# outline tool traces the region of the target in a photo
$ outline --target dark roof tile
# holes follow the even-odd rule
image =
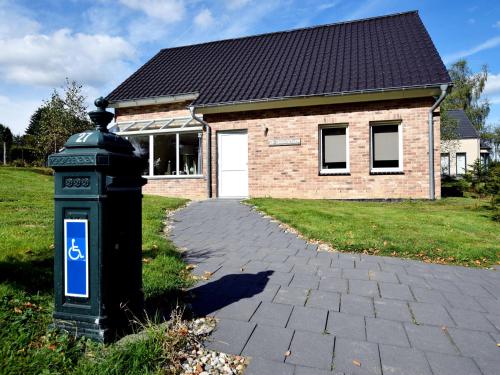
[[[200,106],[231,102],[258,100],[276,98],[344,93],[356,91],[388,89],[449,83],[450,78],[417,12],[403,13],[361,20],[212,42],[162,50],[108,95],[108,99],[113,102],[196,92],[200,94],[193,104]]]

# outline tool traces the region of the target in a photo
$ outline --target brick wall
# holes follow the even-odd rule
[[[217,195],[217,182],[216,135],[218,131],[244,129],[248,130],[249,154],[249,194],[253,197],[268,196],[290,198],[369,199],[382,198],[428,198],[428,134],[427,112],[433,102],[431,98],[351,104],[333,105],[222,114],[207,114],[204,119],[212,126],[212,184],[213,196]],[[380,121],[399,120],[403,125],[404,175],[370,175],[370,130],[369,125],[371,121]],[[350,176],[319,176],[318,160],[319,126],[339,123],[347,123],[349,127],[350,157]],[[151,179],[144,189],[145,193],[201,199],[206,197],[206,179]],[[178,116],[188,116],[187,103],[168,104],[117,110],[117,121]],[[440,159],[439,116],[435,116],[435,162],[436,196],[440,198]],[[269,140],[279,138],[301,138],[301,145],[269,147]],[[206,166],[206,151],[202,165]],[[264,129],[269,128],[266,137]]]
[[[248,129],[249,157],[249,194],[253,197],[262,197],[267,196],[289,198],[294,197],[305,198],[358,199],[391,198],[428,198],[428,130],[427,113],[433,101],[429,99],[391,101],[340,105],[334,105],[223,114],[206,115],[205,119],[213,128],[212,155],[216,155],[216,131]],[[403,127],[404,175],[370,175],[370,130],[369,125],[371,121],[383,121],[386,120],[401,120]],[[349,127],[350,157],[350,176],[320,176],[318,168],[319,134],[318,128],[322,125],[334,124],[347,123]],[[439,143],[439,116],[435,122],[435,160],[436,196],[440,197]],[[301,138],[301,145],[269,147],[269,140],[278,138]],[[214,156],[212,172],[213,192],[217,193],[216,159]],[[266,137],[264,129],[269,129]]]

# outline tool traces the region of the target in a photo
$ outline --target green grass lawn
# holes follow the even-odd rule
[[[53,246],[53,179],[46,171],[0,167],[0,374],[91,373],[154,373],[161,362],[150,358],[164,355],[154,348],[161,347],[157,335],[143,343],[122,347],[97,345],[82,339],[77,340],[67,335],[57,334],[48,330],[53,306],[52,294],[53,288],[52,272]],[[184,264],[172,243],[163,236],[163,222],[166,210],[175,209],[185,204],[186,200],[147,196],[143,199],[143,252],[145,261],[143,275],[146,299],[153,300],[175,292],[189,284]],[[94,365],[91,359],[100,356],[107,352],[104,362]]]
[[[308,239],[317,240],[330,244],[336,250],[405,257],[440,263],[460,264],[471,266],[489,266],[500,263],[500,224],[491,220],[491,212],[488,208],[488,202],[469,198],[449,198],[436,201],[370,202],[357,202],[322,200],[302,200],[261,198],[248,200],[248,203],[297,230]]]

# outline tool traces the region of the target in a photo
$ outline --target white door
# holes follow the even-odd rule
[[[222,198],[239,197],[248,197],[248,137],[247,132],[218,132],[218,196]]]

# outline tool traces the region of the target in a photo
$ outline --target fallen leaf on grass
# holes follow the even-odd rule
[[[357,360],[353,360],[352,363],[356,366],[361,367],[361,362]]]
[[[189,264],[186,266],[186,270],[191,270],[197,267],[195,266],[197,265]]]
[[[14,312],[17,314],[21,314],[22,312],[22,310],[20,308],[16,307],[14,307]]]
[[[51,344],[49,346],[48,344],[48,349],[54,351],[55,351],[57,347],[55,346],[57,345]]]

